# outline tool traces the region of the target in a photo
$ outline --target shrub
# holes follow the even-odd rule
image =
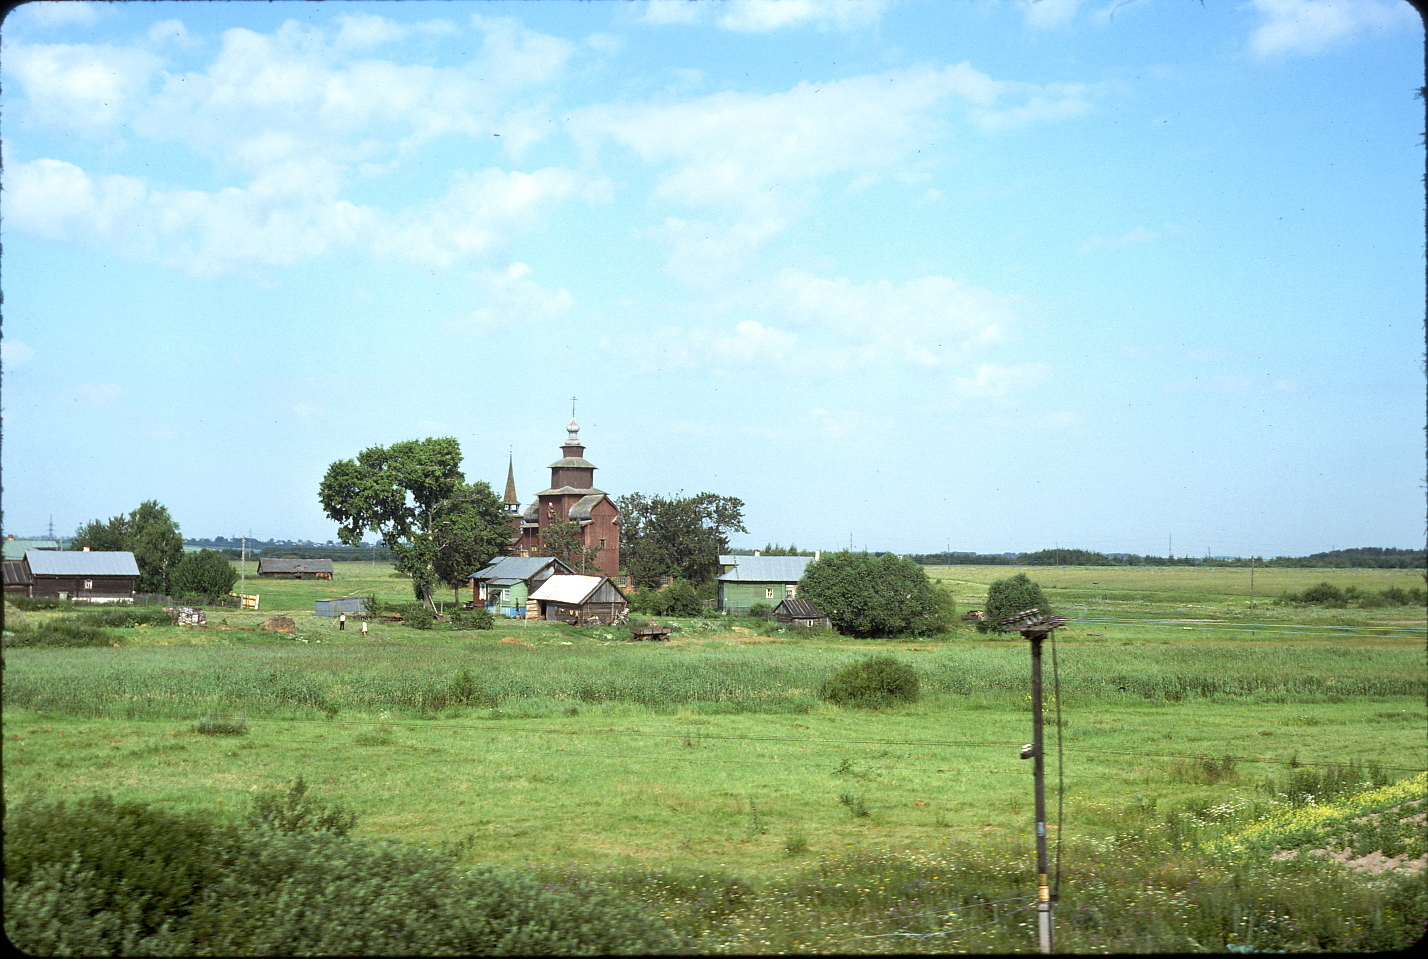
[[[932,635],[950,628],[955,617],[950,593],[933,585],[920,564],[892,554],[875,555],[864,552],[841,551],[828,554],[808,565],[798,588],[798,595],[810,601],[827,615],[840,633],[860,637],[881,637],[907,635]]]
[[[220,864],[211,847],[217,830],[211,819],[195,814],[176,814],[138,802],[117,802],[111,797],[98,795],[77,801],[30,801],[13,805],[6,811],[4,853],[6,930],[15,944],[29,954],[113,954],[122,945],[153,936],[166,924],[182,920],[197,893],[218,878]],[[41,917],[50,911],[82,922],[73,929],[46,929]],[[19,909],[13,894],[32,885],[29,896]],[[79,899],[75,915],[62,903],[71,896]],[[91,938],[110,942],[109,948],[93,949]],[[126,952],[145,951],[130,945]]]
[[[401,617],[403,624],[416,629],[431,629],[435,621],[434,614],[422,603],[407,603],[396,607],[397,614]]]
[[[978,632],[993,631],[998,623],[1017,612],[1031,608],[1037,608],[1045,615],[1053,612],[1040,587],[1024,573],[1019,573],[1011,577],[994,581],[989,587],[983,619],[977,623]]]
[[[767,618],[771,616],[773,612],[773,607],[766,603],[759,602],[752,605],[749,609],[747,615],[756,618]]]
[[[869,658],[842,668],[825,682],[821,698],[838,704],[867,708],[879,707],[898,702],[916,702],[920,694],[918,677],[913,667],[890,656],[884,655]]]
[[[115,607],[85,612],[75,621],[88,626],[111,628],[131,628],[142,625],[170,625],[174,618],[161,607]]]
[[[206,597],[225,596],[239,579],[239,574],[227,557],[213,550],[203,549],[196,552],[186,553],[169,574],[170,587],[175,596],[202,596]]]
[[[245,718],[241,717],[235,719],[207,715],[195,725],[194,731],[200,734],[213,736],[222,735],[247,735],[248,729]]]
[[[28,611],[67,609],[73,609],[76,605],[70,600],[45,597],[27,597],[15,595],[6,595],[4,602],[18,609]]]
[[[494,619],[488,610],[483,608],[470,610],[460,610],[451,614],[451,623],[454,628],[462,630],[489,630],[494,628]]]
[[[308,787],[300,775],[285,794],[265,793],[255,797],[246,819],[249,827],[271,829],[282,833],[323,832],[345,837],[356,824],[356,815],[341,805],[324,806],[307,796]]]
[[[35,628],[5,633],[4,645],[8,647],[99,647],[117,644],[115,640],[101,629],[71,620],[56,620],[41,625]]]

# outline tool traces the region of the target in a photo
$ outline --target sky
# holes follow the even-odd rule
[[[746,528],[732,547],[1002,552],[1058,547],[1163,555],[1294,555],[1361,546],[1422,548],[1425,536],[1423,21],[1404,0],[771,0],[561,2],[29,3],[0,26],[3,142],[0,479],[5,533],[57,536],[158,499],[187,535],[336,540],[316,494],[328,465],[373,446],[443,435],[459,439],[466,478],[503,489],[509,460],[523,503],[547,486],[573,408],[599,487],[612,495],[710,492],[743,500]]]

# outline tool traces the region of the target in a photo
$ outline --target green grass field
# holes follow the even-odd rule
[[[748,897],[706,941],[709,951],[942,951],[953,939],[839,938],[843,923],[888,921],[887,898],[917,875],[925,898],[953,873],[1025,892],[1031,876],[1032,768],[1017,753],[1031,737],[1027,643],[962,627],[934,640],[857,642],[762,629],[754,621],[683,622],[669,644],[625,643],[623,632],[499,620],[493,632],[421,631],[380,623],[369,640],[312,614],[314,599],[376,592],[393,602],[410,600],[410,586],[387,567],[339,563],[335,581],[247,581],[262,598],[260,611],[210,610],[207,628],[157,626],[112,630],[116,647],[5,649],[3,770],[6,800],[100,791],[183,809],[242,810],[255,794],[305,777],[318,795],[359,813],[357,835],[461,846],[464,861],[597,873],[634,890],[656,881],[749,883]],[[1273,605],[1275,595],[1326,581],[1368,589],[1422,584],[1415,570],[1258,570],[1254,608],[1249,607],[1247,571],[1232,568],[1058,568],[1028,569],[1069,622],[1047,661],[1048,723],[1060,716],[1062,769],[1051,759],[1053,816],[1067,854],[1066,916],[1096,901],[1087,891],[1138,857],[1135,843],[1173,843],[1190,813],[1231,809],[1204,827],[1204,842],[1273,814],[1273,785],[1298,770],[1375,763],[1396,780],[1428,768],[1424,610],[1407,608],[1325,610]],[[887,710],[843,709],[819,700],[818,687],[836,668],[875,651],[889,651],[918,670],[922,700]],[[931,572],[956,590],[961,610],[981,605],[987,582],[1016,572],[1004,567],[942,567]],[[1035,948],[1021,915],[962,942],[969,951]],[[1148,944],[1128,934],[1107,937],[1067,919],[1066,941],[1088,951],[1132,951]],[[1361,903],[1322,875],[1295,887],[1313,912],[1324,895]],[[246,735],[212,736],[194,731],[205,716],[245,719]],[[1152,879],[1122,889],[1125,928]],[[253,629],[274,614],[296,620],[294,637]],[[1153,941],[1187,950],[1184,929]],[[1225,901],[1231,926],[1255,912]],[[1271,882],[1275,865],[1262,862],[1255,882]],[[824,931],[797,937],[800,921]],[[32,623],[62,614],[34,611]]]

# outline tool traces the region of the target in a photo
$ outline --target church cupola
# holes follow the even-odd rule
[[[584,458],[584,447],[579,438],[579,426],[573,416],[567,427],[568,434],[562,449],[563,457],[551,465],[551,490],[565,489],[585,491],[594,490],[593,474],[596,467]]]

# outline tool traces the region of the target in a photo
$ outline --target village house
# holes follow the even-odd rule
[[[128,551],[63,551],[43,549],[28,550],[14,571],[6,562],[5,579],[6,591],[34,598],[50,598],[100,602],[132,603],[135,595],[135,585],[140,573],[133,553]],[[13,577],[17,588],[11,589]]]
[[[818,558],[817,552],[814,556],[761,556],[756,552],[753,556],[721,555],[720,562],[725,571],[718,576],[718,605],[720,610],[730,615],[746,615],[755,604],[764,604],[773,607],[787,598],[796,597],[798,583],[802,578],[807,566]]]
[[[473,606],[482,606],[492,613],[512,618],[525,618],[528,614],[527,604],[531,594],[554,575],[566,575],[576,573],[565,562],[552,557],[515,557],[498,557],[489,565],[468,577],[474,593]]]

